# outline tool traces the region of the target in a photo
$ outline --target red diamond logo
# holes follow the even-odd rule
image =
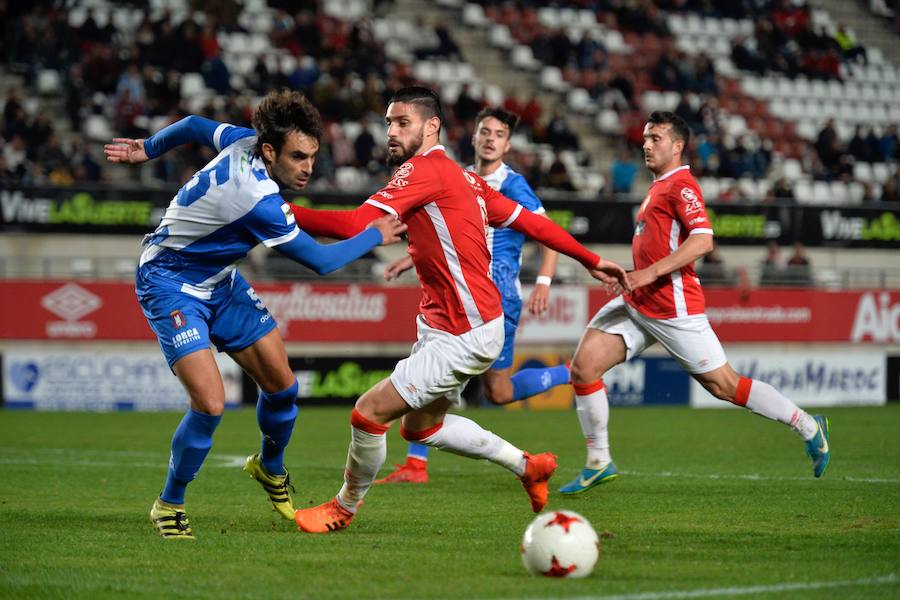
[[[563,528],[567,534],[572,523],[582,522],[582,519],[570,516],[560,512],[556,512],[553,520],[547,522],[545,527],[549,527],[554,525],[558,525]]]

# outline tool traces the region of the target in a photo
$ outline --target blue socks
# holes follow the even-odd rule
[[[511,378],[513,386],[513,399],[517,401],[545,392],[551,388],[569,382],[570,377],[568,367],[564,364],[548,368],[540,368],[524,369],[514,374]]]
[[[213,434],[222,417],[201,413],[189,408],[172,437],[171,453],[166,483],[160,498],[164,501],[171,504],[183,504],[185,492],[188,483],[194,479],[211,447]]]
[[[298,389],[298,383],[296,379],[290,388],[272,394],[260,393],[257,405],[257,420],[262,435],[260,460],[262,464],[271,475],[283,475],[285,471],[283,463],[284,451],[290,440],[298,410],[296,404]]]
[[[414,442],[409,442],[407,456],[421,460],[427,461],[429,451],[429,447],[427,445],[421,444]]]

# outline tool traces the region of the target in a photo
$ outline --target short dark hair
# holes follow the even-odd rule
[[[510,137],[513,134],[520,120],[519,116],[512,112],[500,107],[484,107],[477,115],[475,121],[476,125],[486,118],[492,117],[504,124],[509,128]]]
[[[255,148],[255,154],[261,155],[263,143],[267,143],[272,145],[276,152],[280,151],[284,143],[286,135],[294,130],[314,138],[320,143],[323,135],[323,128],[319,112],[301,92],[285,89],[269,92],[260,103],[255,112],[252,120],[252,124],[257,133],[257,142]]]
[[[690,141],[691,131],[686,121],[678,115],[669,111],[653,111],[648,118],[648,123],[654,125],[669,124],[674,138],[683,140],[686,149]]]
[[[397,90],[390,99],[390,103],[399,103],[414,104],[422,117],[426,120],[436,116],[440,121],[442,126],[445,121],[440,99],[434,91],[424,86],[409,86]]]

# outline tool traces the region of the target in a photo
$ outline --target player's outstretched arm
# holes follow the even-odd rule
[[[322,236],[337,239],[347,239],[364,230],[373,220],[385,216],[385,211],[370,204],[364,204],[352,210],[324,210],[312,209],[295,205],[289,205],[298,224],[305,231],[314,236]]]
[[[635,289],[652,284],[660,277],[667,275],[695,261],[710,252],[713,248],[713,234],[700,233],[699,234],[689,235],[676,251],[662,259],[645,268],[628,273],[628,281],[631,289]]]
[[[401,274],[410,269],[414,266],[411,257],[407,256],[390,263],[384,270],[384,278],[387,282],[398,278]]]
[[[390,214],[371,222],[369,227],[357,235],[349,239],[331,244],[321,244],[317,242],[305,232],[298,230],[298,234],[287,242],[273,246],[277,251],[322,275],[332,272],[365,255],[378,245],[394,243],[400,240],[402,235],[406,230],[406,226]]]
[[[130,164],[138,164],[157,157],[179,146],[191,143],[198,143],[218,151],[241,138],[256,134],[254,130],[222,123],[195,115],[191,115],[166,127],[147,139],[115,138],[112,144],[104,145],[104,152],[110,162]]]

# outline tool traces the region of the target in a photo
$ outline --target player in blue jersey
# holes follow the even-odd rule
[[[224,385],[210,346],[229,354],[261,388],[257,406],[257,417],[262,439],[260,452],[247,458],[245,470],[264,487],[274,508],[286,519],[293,519],[289,474],[283,464],[284,451],[290,439],[296,416],[297,380],[289,365],[283,341],[272,315],[235,267],[259,242],[324,275],[362,256],[379,244],[396,242],[406,227],[390,216],[372,221],[371,226],[354,238],[328,245],[319,244],[297,227],[293,214],[280,195],[281,188],[299,190],[308,183],[323,131],[318,112],[299,92],[272,92],[263,99],[253,116],[253,130],[190,116],[144,140],[118,138],[104,148],[109,161],[134,164],[149,160],[182,143],[199,142],[215,148],[220,153],[177,192],[155,232],[146,236],[136,276],[137,298],[170,366],[189,394],[190,407],[173,435],[167,478],[163,490],[151,507],[150,517],[160,535],[169,539],[194,539],[184,507],[185,488],[195,477],[211,447],[213,434],[224,412]]]
[[[519,279],[524,234],[509,228],[495,229],[489,227],[487,243],[492,255],[491,269],[492,279],[501,293],[504,316],[505,341],[500,355],[490,368],[480,377],[485,397],[494,404],[508,404],[546,391],[554,386],[570,382],[568,368],[565,364],[547,368],[523,369],[512,375],[515,336],[522,309],[521,286]],[[472,141],[475,151],[475,164],[467,167],[485,179],[490,186],[534,213],[545,214],[543,206],[523,176],[502,161],[511,148],[511,139],[519,120],[518,115],[497,107],[487,107],[476,116],[476,128]],[[428,483],[427,466],[428,446],[411,441],[405,463],[397,465],[395,471],[375,483]],[[544,247],[543,258],[533,291],[528,300],[527,307],[532,314],[540,314],[547,310],[550,286],[557,262],[557,252]],[[391,264],[385,271],[385,278],[390,281],[412,267],[412,259],[406,257]]]

